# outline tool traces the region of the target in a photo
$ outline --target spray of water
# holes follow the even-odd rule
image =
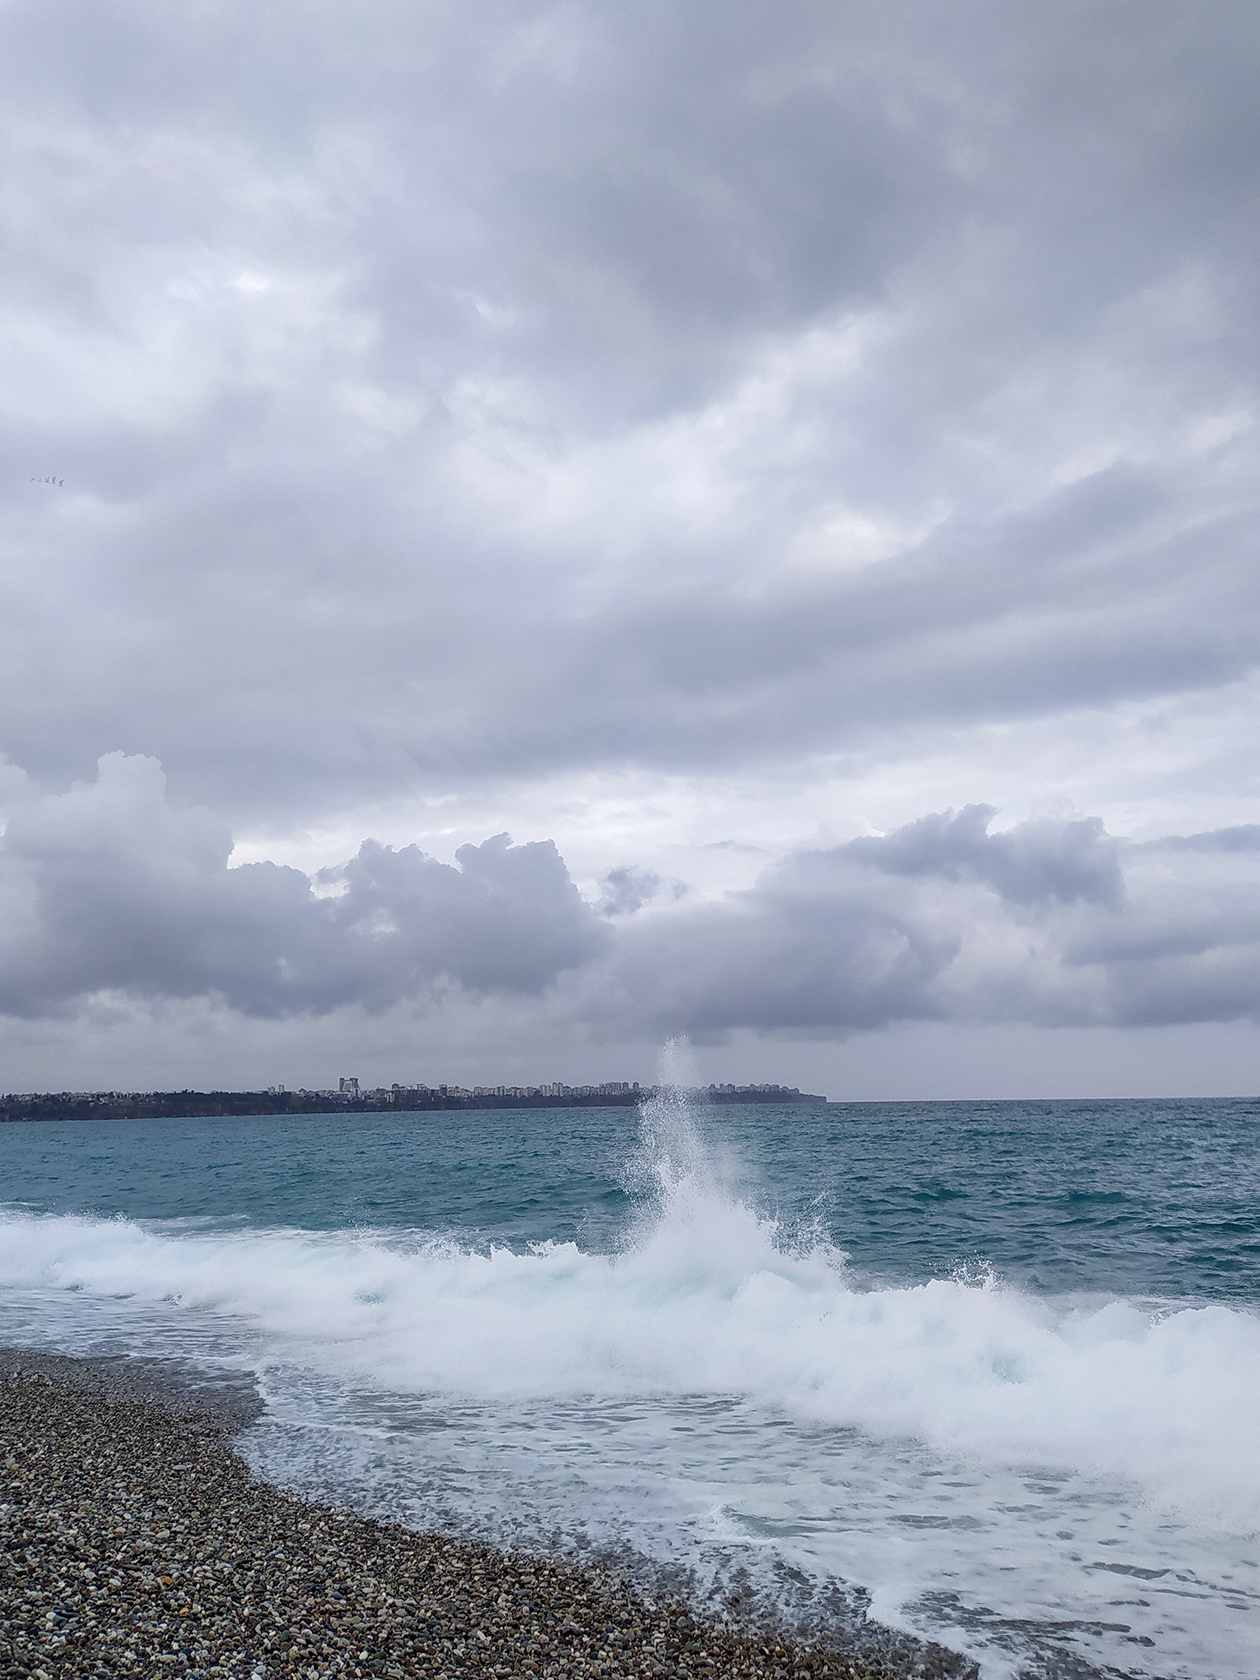
[[[1220,1305],[1153,1315],[1130,1303],[1044,1302],[1004,1286],[981,1268],[921,1285],[853,1289],[835,1249],[786,1231],[735,1189],[739,1176],[715,1149],[722,1111],[691,1108],[684,1091],[697,1081],[685,1043],[668,1047],[659,1096],[645,1107],[626,1177],[640,1212],[619,1252],[593,1252],[571,1241],[476,1250],[422,1231],[210,1229],[192,1221],[143,1222],[9,1212],[0,1217],[0,1340],[51,1342],[243,1361],[261,1371],[273,1412],[255,1447],[268,1474],[424,1523],[444,1508],[493,1525],[533,1511],[531,1532],[622,1536],[658,1558],[749,1557],[869,1583],[879,1615],[962,1577],[1003,1614],[1116,1622],[1111,1583],[1155,1580],[1123,1620],[1165,1639],[1159,1604],[1181,1626],[1193,1591],[1211,1664],[1187,1634],[1160,1672],[1250,1675],[1260,1671],[1252,1659],[1223,1660],[1220,1628],[1239,1594],[1234,1527],[1253,1524],[1260,1492],[1260,1322]],[[1131,1645],[1107,1656],[1130,1664]]]
[[[657,1094],[640,1108],[638,1141],[623,1169],[623,1183],[640,1208],[639,1235],[643,1234],[645,1220],[655,1223],[673,1217],[685,1217],[688,1204],[720,1192],[714,1170],[714,1153],[702,1133],[686,1089],[696,1081],[691,1049],[685,1036],[668,1041],[661,1055]]]

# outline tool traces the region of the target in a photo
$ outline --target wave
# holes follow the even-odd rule
[[[474,1399],[729,1395],[796,1422],[855,1428],[874,1438],[908,1437],[978,1462],[1044,1464],[1129,1478],[1151,1499],[1208,1521],[1252,1524],[1260,1492],[1260,1318],[1237,1307],[1033,1299],[983,1271],[906,1287],[857,1288],[843,1253],[815,1234],[788,1236],[773,1219],[728,1193],[687,1116],[665,1103],[646,1119],[644,1146],[631,1168],[641,1215],[619,1253],[589,1253],[573,1242],[477,1249],[421,1231],[216,1230],[192,1221],[147,1222],[10,1211],[0,1214],[0,1286],[109,1305],[115,1327],[134,1319],[150,1352],[156,1330],[177,1346],[182,1326],[221,1330],[224,1349],[246,1334],[255,1362],[286,1361],[397,1392]]]

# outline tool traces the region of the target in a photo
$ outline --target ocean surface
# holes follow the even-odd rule
[[[0,1129],[0,1341],[68,1352],[150,1354],[256,1373],[269,1412],[244,1438],[245,1454],[267,1478],[380,1515],[516,1544],[618,1556],[649,1579],[661,1570],[704,1601],[771,1604],[798,1623],[870,1617],[968,1651],[989,1677],[1113,1674],[1255,1680],[1260,1664],[1260,1104],[1242,1101],[690,1107],[675,1097],[632,1108],[3,1125]]]

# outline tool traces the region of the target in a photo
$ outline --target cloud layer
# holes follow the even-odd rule
[[[362,15],[322,0],[209,0],[175,17],[134,0],[11,0],[0,12],[0,719],[0,801],[4,834],[0,1007],[29,1022],[100,997],[197,1000],[253,1023],[462,998],[483,1021],[531,1019],[535,1035],[857,1031],[899,1021],[1196,1022],[1250,1013],[1260,665],[1260,318],[1260,27],[1244,0],[1197,13],[1169,0],[962,0],[949,7],[701,0],[684,8],[593,0],[384,0]]]
[[[376,1010],[450,986],[472,991],[540,992],[563,970],[589,960],[603,944],[603,926],[579,896],[551,842],[512,846],[507,834],[458,850],[459,868],[436,862],[413,846],[397,852],[367,840],[353,860],[312,880],[298,870],[262,863],[228,869],[231,841],[226,829],[205,811],[174,812],[165,800],[165,779],[157,761],[116,753],[101,759],[97,783],[36,801],[11,820],[0,851],[0,880],[7,910],[0,966],[0,1008],[13,1015],[62,1010],[99,991],[114,991],[152,998],[206,996],[245,1014],[271,1016],[328,1011],[351,1002]]]
[[[506,834],[459,849],[457,866],[366,840],[353,859],[314,877],[266,863],[229,867],[230,835],[207,811],[172,808],[156,761],[114,753],[102,759],[96,782],[29,801],[0,842],[0,889],[5,909],[0,955],[0,1011],[32,1018],[84,1012],[103,994],[146,1001],[199,998],[242,1018],[318,1017],[351,1006],[377,1013],[409,1001],[422,1015],[466,999],[532,1001],[552,1025],[623,1040],[686,1033],[702,1044],[737,1031],[840,1037],[905,1021],[1124,1026],[1255,1019],[1260,997],[1260,896],[1253,870],[1260,843],[1253,829],[1132,846],[1108,835],[1098,820],[1040,820],[993,832],[993,812],[980,806],[926,817],[884,835],[789,855],[748,889],[699,905],[656,891],[631,868],[614,872],[615,906],[584,902],[551,841],[512,845]]]
[[[7,150],[18,162],[2,204],[8,317],[0,421],[11,581],[1,667],[10,752],[40,777],[82,775],[108,746],[157,753],[187,797],[272,827],[419,791],[646,765],[703,777],[858,753],[921,753],[940,733],[1227,690],[1256,671],[1256,260],[1257,33],[1249,6],[1216,6],[1209,27],[1172,5],[963,5],[940,20],[920,6],[794,6],[790,20],[756,3],[621,11],[599,3],[376,8],[370,23],[327,7],[216,2],[172,25],[145,6],[17,2],[0,19]],[[56,467],[64,492],[30,481]]]

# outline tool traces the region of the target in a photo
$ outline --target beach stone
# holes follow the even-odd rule
[[[137,1361],[75,1361],[0,1349],[0,1675],[41,1680],[167,1675],[184,1680],[274,1680],[283,1677],[535,1677],[539,1680],[661,1675],[677,1680],[805,1675],[851,1680],[968,1680],[975,1666],[937,1647],[914,1647],[894,1662],[873,1661],[824,1643],[794,1647],[695,1616],[678,1603],[652,1601],[612,1573],[385,1524],[299,1499],[259,1482],[232,1448],[232,1435],[259,1415],[258,1397],[239,1379],[212,1381]]]

